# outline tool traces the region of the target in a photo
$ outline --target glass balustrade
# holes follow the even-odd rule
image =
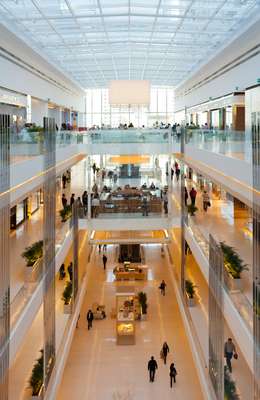
[[[253,328],[253,307],[248,298],[242,291],[238,290],[231,290],[226,279],[224,279],[223,286],[224,289],[229,296],[235,307],[238,312],[246,324],[247,328],[252,332]],[[196,224],[193,220],[192,217],[188,217],[186,220],[187,227],[192,235],[199,246],[206,259],[209,261],[209,242],[201,232]]]
[[[244,131],[236,131],[228,130],[224,131],[215,129],[207,130],[209,129],[187,129],[185,133],[185,144],[189,150],[189,145],[201,149],[221,154],[228,156],[245,160],[249,162],[251,160],[251,156],[252,146],[251,141]]]
[[[155,143],[169,145],[169,151],[180,152],[180,138],[169,129],[106,129],[102,130],[92,130],[80,132],[76,131],[60,131],[56,133],[56,149],[78,144],[94,145],[101,144],[128,144],[135,143],[150,144]],[[243,131],[223,131],[215,129],[210,130],[204,129],[187,129],[185,133],[185,144],[188,150],[190,146],[236,158],[242,159],[248,162],[251,162],[252,147],[250,137]],[[39,132],[29,132],[25,131],[22,133],[11,133],[10,140],[10,146],[11,162],[15,162],[40,155],[44,153],[44,144],[43,133]]]
[[[35,292],[40,282],[43,278],[43,263],[41,258],[36,264],[33,269],[30,279],[26,279],[27,270],[25,269],[29,267],[24,266],[25,270],[25,281],[15,296],[11,301],[10,308],[10,318],[11,328],[15,325],[21,314],[31,299]],[[56,230],[56,254],[57,254],[69,234],[72,227],[72,218],[63,223],[57,223]]]

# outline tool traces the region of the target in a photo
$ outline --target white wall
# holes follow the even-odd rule
[[[235,91],[236,87],[242,90],[256,83],[259,76],[260,54],[257,54],[252,58],[244,62],[221,75],[197,88],[194,88],[188,95],[183,95],[186,91],[191,89],[205,79],[225,65],[231,62],[255,46],[259,45],[260,29],[260,18],[258,14],[258,20],[255,24],[223,50],[207,64],[201,68],[175,90],[175,108],[177,112],[185,107],[190,107],[206,101],[211,97],[216,98]]]
[[[21,40],[1,25],[0,28],[0,47],[4,50],[0,50],[0,86],[20,93],[29,94],[34,97],[47,101],[48,99],[53,103],[79,111],[84,112],[84,98],[85,92],[76,84],[29,47]]]
[[[32,99],[32,107],[31,112],[32,118],[31,116],[32,123],[35,123],[36,125],[43,126],[43,119],[44,117],[48,117],[48,102],[35,99]]]

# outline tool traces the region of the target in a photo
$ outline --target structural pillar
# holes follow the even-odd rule
[[[10,243],[9,239],[10,235],[10,162],[10,115],[0,115],[0,222],[1,226],[0,233],[0,396],[1,400],[8,400],[9,378],[9,351],[10,329],[10,247]]]

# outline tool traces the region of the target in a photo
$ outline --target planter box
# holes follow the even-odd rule
[[[32,395],[31,392],[32,392],[31,388],[29,388],[25,391],[28,392],[30,393],[26,394],[26,398],[30,399],[31,400],[43,400],[43,386],[42,386],[38,395]]]
[[[71,314],[72,312],[72,302],[68,303],[70,304],[64,304],[63,309],[63,313],[66,314]]]
[[[240,278],[236,279],[231,276],[226,270],[225,275],[225,281],[228,288],[230,292],[238,292],[242,291],[243,285],[242,279]]]
[[[196,304],[196,300],[195,296],[192,298],[190,298],[187,294],[186,292],[186,300],[188,307],[194,307]]]

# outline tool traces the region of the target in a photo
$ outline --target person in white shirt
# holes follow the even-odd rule
[[[209,195],[206,190],[204,190],[202,195],[203,205],[203,209],[206,213],[207,211],[207,210],[210,205],[210,199]]]

